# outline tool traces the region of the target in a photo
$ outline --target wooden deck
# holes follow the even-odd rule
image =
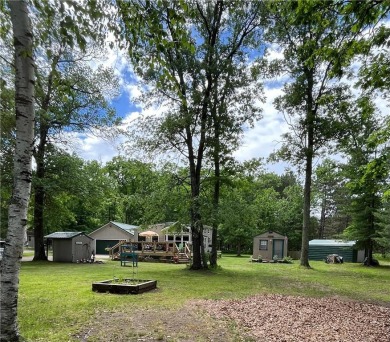
[[[166,241],[168,242],[158,242],[138,241],[134,242],[128,241],[122,241],[111,248],[110,255],[113,260],[122,260],[127,257],[131,258],[131,254],[136,254],[138,261],[169,261],[179,263],[188,262],[191,258],[191,252],[189,247],[186,243],[181,249],[175,242]]]

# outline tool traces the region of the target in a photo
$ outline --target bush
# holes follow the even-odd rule
[[[281,262],[284,263],[290,264],[293,263],[293,259],[291,257],[287,256],[288,257],[284,257]]]

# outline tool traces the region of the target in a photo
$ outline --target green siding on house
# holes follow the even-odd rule
[[[352,247],[343,246],[337,247],[339,246],[327,246],[323,245],[325,246],[309,246],[309,260],[325,260],[328,255],[331,254],[337,254],[343,257],[344,262],[356,262],[357,256],[357,251],[352,248]]]

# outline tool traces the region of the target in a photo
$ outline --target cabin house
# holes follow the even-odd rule
[[[183,245],[191,242],[191,235],[190,228],[187,226],[182,224],[170,222],[155,224],[148,226],[147,230],[152,231],[158,234],[154,239],[160,242],[166,242],[175,243],[178,245]],[[142,235],[142,231],[140,229],[137,233]],[[142,240],[139,236],[138,240],[140,241]]]
[[[99,228],[89,234],[90,237],[94,239],[93,246],[93,250],[98,254],[109,254],[108,249],[116,245],[122,241],[137,241],[138,236],[137,233],[139,227],[137,226],[122,223],[118,222],[111,221]]]
[[[252,259],[257,260],[269,260],[267,261],[276,260],[280,260],[287,257],[288,247],[288,237],[275,232],[270,231],[262,234],[258,235],[253,238],[253,252]]]
[[[179,246],[183,246],[186,244],[191,244],[192,242],[191,228],[189,225],[185,225],[172,222],[167,222],[169,223],[156,224],[148,227],[151,229],[156,231],[159,235],[158,241],[174,242]],[[203,245],[206,252],[210,252],[212,247],[212,227],[205,225],[203,227]]]
[[[363,262],[365,255],[364,250],[359,250],[355,247],[356,241],[329,240],[326,239],[317,239],[309,241],[309,260],[325,260],[329,254],[337,254],[343,257],[343,262]]]
[[[191,258],[192,246],[192,238],[190,226],[181,224],[178,222],[169,222],[150,225],[141,230],[141,227],[112,221],[89,234],[94,240],[94,249],[97,254],[109,254],[112,259],[117,259],[120,255],[121,245],[127,245],[129,250],[135,253],[139,256],[139,260],[153,259],[168,260],[178,256],[187,260]],[[205,249],[206,252],[211,251],[212,239],[212,228],[208,226],[204,226],[203,236]]]
[[[45,236],[45,238],[52,241],[53,255],[53,262],[78,262],[82,260],[90,260],[93,252],[92,244],[93,240],[91,237],[82,232],[56,232]]]

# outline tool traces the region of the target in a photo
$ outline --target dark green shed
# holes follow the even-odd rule
[[[364,250],[357,250],[355,247],[356,241],[329,240],[318,239],[309,241],[309,260],[325,260],[329,254],[337,254],[343,257],[344,262],[364,262]]]

